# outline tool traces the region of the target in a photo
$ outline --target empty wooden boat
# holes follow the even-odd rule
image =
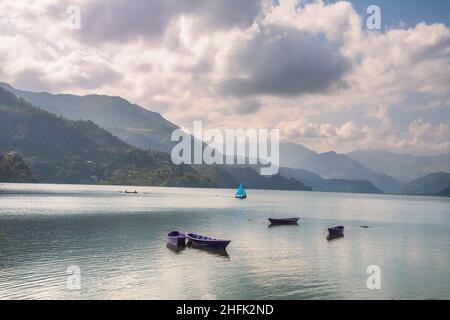
[[[328,228],[329,236],[332,237],[340,237],[344,236],[344,226],[334,226],[336,227]]]
[[[299,217],[294,217],[296,218],[268,218],[268,219],[272,225],[287,225],[298,224]]]
[[[172,245],[177,247],[180,246],[184,246],[186,242],[186,235],[185,233],[180,231],[175,230],[170,232],[167,235],[167,242]]]
[[[225,249],[231,241],[232,240],[227,240],[219,239],[211,237],[204,236],[192,233],[187,233],[186,236],[189,242],[190,242],[194,245],[202,247],[213,248],[218,248]]]

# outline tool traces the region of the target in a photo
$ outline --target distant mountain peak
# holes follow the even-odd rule
[[[16,89],[14,88],[9,84],[4,82],[0,82],[0,87],[4,89],[9,91],[14,90]]]
[[[336,157],[337,156],[341,156],[341,154],[336,153],[338,152],[333,151],[330,151],[326,152],[318,154],[320,156],[332,156]]]
[[[360,149],[348,153],[347,156],[363,164],[367,167],[374,171],[389,175],[394,177],[400,181],[407,182],[414,180],[430,173],[439,172],[450,172],[450,154],[428,155],[416,155],[395,153],[390,151],[374,149]]]
[[[291,167],[293,164],[306,157],[317,154],[316,152],[306,147],[301,144],[292,142],[286,142],[284,141],[280,143],[280,166],[287,167]]]
[[[369,181],[378,188],[385,192],[394,192],[401,184],[393,178],[387,175],[381,174],[368,168],[359,162],[354,160],[343,154],[336,153],[335,151],[330,151],[328,152],[311,155],[300,160],[292,165],[291,168],[298,169],[303,169],[317,174],[323,178],[328,179],[364,180],[368,180]]]

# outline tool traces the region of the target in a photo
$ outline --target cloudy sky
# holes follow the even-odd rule
[[[371,1],[223,0],[101,0],[97,1],[77,0],[64,1],[46,0],[0,0],[0,81],[7,82],[20,89],[81,94],[98,93],[121,96],[144,107],[161,113],[169,120],[187,129],[192,128],[194,120],[203,120],[205,128],[280,128],[282,140],[301,143],[315,150],[345,152],[358,148],[379,148],[421,154],[450,152],[450,1],[375,0]],[[368,30],[366,9],[372,3],[381,8],[381,30]],[[67,11],[69,5],[78,5],[81,13],[81,29],[70,28],[71,16]]]

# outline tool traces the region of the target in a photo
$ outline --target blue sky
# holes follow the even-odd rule
[[[397,25],[401,21],[405,22],[409,27],[413,27],[418,23],[423,21],[429,24],[440,22],[450,26],[450,0],[384,0],[352,0],[350,1],[354,6],[356,11],[360,13],[361,16],[365,16],[366,8],[370,5],[377,5],[380,7],[382,15],[382,25],[385,26]],[[329,4],[337,1],[327,1]]]

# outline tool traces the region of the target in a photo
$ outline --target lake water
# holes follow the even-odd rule
[[[234,190],[171,188],[63,185],[2,184],[0,188],[0,299],[280,299],[450,299],[450,199],[444,198],[281,191],[248,190],[248,200],[234,200]],[[166,246],[165,234],[173,228],[232,240],[225,254],[188,247],[176,252]],[[268,216],[275,217],[300,216],[299,226],[268,227]],[[381,289],[369,290],[366,283],[369,276],[366,272],[369,265],[379,265]],[[81,274],[80,290],[67,286],[69,266],[78,266]],[[345,225],[345,237],[331,241],[326,240],[326,228],[338,224]],[[119,190],[138,190],[139,194],[122,194]],[[364,230],[360,225],[370,225]]]

